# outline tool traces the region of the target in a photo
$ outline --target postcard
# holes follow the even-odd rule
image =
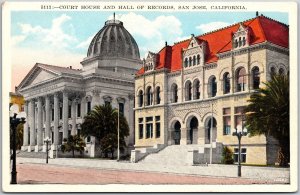
[[[298,173],[297,70],[297,32],[299,28],[297,18],[297,4],[293,2],[205,2],[201,1],[181,2],[82,2],[45,2],[3,2],[2,7],[2,90],[2,117],[2,184],[4,192],[294,192],[298,190]]]

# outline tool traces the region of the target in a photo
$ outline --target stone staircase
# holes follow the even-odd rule
[[[46,152],[35,152],[21,151],[17,151],[17,157],[30,158],[38,158],[45,159],[46,157]]]
[[[140,161],[138,162],[141,163],[161,164],[164,165],[186,165],[187,163],[187,159],[188,151],[194,150],[198,150],[201,146],[197,145],[172,145],[166,147],[162,150],[157,153],[150,154]]]

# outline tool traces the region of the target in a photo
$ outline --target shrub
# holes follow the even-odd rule
[[[226,146],[223,148],[222,155],[222,163],[225,164],[233,164],[234,162],[233,155],[233,151],[232,153],[231,149]]]

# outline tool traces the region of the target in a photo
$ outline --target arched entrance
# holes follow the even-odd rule
[[[181,125],[179,121],[177,121],[174,126],[174,132],[173,137],[175,145],[180,145],[181,133]]]
[[[190,130],[188,135],[188,139],[190,144],[197,144],[198,132],[198,119],[195,117],[193,117],[190,122],[189,129]]]
[[[212,141],[215,141],[216,139],[216,135],[217,129],[216,130],[217,125],[217,122],[215,118],[213,116],[213,121],[212,125],[211,122],[212,120],[210,116],[207,120],[206,125],[205,141],[206,144],[209,144],[211,140],[210,141],[211,137],[211,132],[212,132]],[[211,124],[212,126],[213,127],[212,131],[211,130]]]

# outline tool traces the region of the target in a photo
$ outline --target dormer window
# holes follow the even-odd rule
[[[199,65],[204,65],[205,51],[206,46],[206,42],[202,40],[200,40],[192,35],[190,42],[187,48],[183,50],[183,67],[186,68],[193,68],[195,65],[195,67]]]
[[[146,59],[144,59],[144,65],[145,71],[151,71],[155,69],[156,62],[157,56],[156,58],[157,54],[150,52],[149,51]]]
[[[238,49],[249,46],[250,34],[250,27],[247,27],[245,26],[241,23],[237,31],[233,34],[232,41],[232,46],[234,49]]]

